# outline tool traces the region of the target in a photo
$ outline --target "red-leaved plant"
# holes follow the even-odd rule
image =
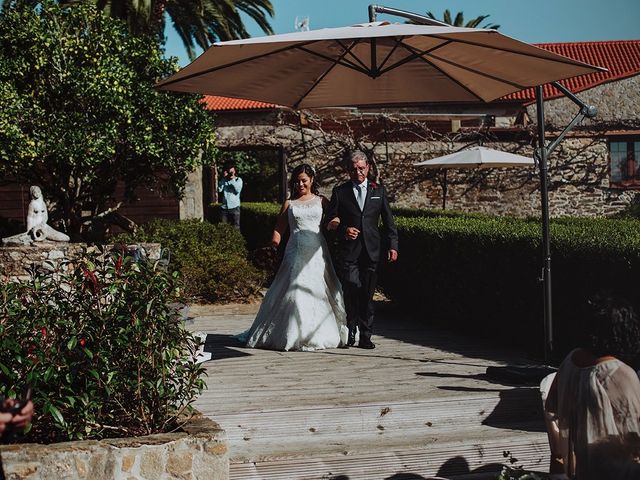
[[[136,262],[122,251],[92,253],[87,250],[81,260],[63,264],[56,270],[41,269],[33,272],[30,280],[0,285],[0,394],[17,398],[26,385],[32,386],[36,412],[32,428],[21,441],[51,442],[78,439],[144,435],[176,429],[205,384],[201,377],[205,370],[193,360],[199,341],[183,327],[177,308],[170,303],[179,300],[180,283],[177,273],[165,271],[150,261]]]

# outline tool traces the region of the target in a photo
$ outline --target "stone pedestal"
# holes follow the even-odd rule
[[[82,243],[64,243],[44,241],[34,245],[0,247],[0,280],[4,281],[17,280],[25,280],[29,278],[29,270],[34,267],[41,267],[53,270],[57,269],[62,262],[80,258],[85,250],[96,250],[97,247]],[[139,247],[143,249],[149,259],[157,261],[160,257],[161,244],[151,243],[144,243],[134,247]],[[104,248],[113,248],[113,245],[108,245]]]

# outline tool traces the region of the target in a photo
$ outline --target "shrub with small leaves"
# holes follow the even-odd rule
[[[120,252],[87,252],[81,260],[64,264],[56,271],[43,269],[33,272],[31,280],[6,283],[0,286],[0,394],[16,398],[27,384],[32,387],[36,412],[32,429],[24,440],[42,442],[150,434],[174,430],[205,385],[201,377],[205,370],[193,359],[200,342],[184,328],[176,307],[169,302],[178,301],[180,285],[177,274],[164,271],[152,262],[137,262]]]
[[[185,287],[185,295],[198,300],[213,302],[245,302],[256,297],[263,283],[265,275],[252,265],[247,259],[248,255],[243,237],[236,227],[225,224],[212,224],[195,220],[174,221],[170,220],[155,220],[145,225],[134,235],[124,235],[117,238],[118,241],[131,242],[157,242],[170,251],[170,268],[180,271]]]

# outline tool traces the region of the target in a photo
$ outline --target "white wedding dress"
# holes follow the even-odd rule
[[[346,325],[346,316],[341,286],[333,267],[326,242],[321,231],[322,210],[322,198],[315,195],[312,199],[305,201],[294,200],[289,202],[288,215],[290,237],[285,249],[283,261],[272,284],[266,294],[251,328],[237,337],[249,347],[286,351],[293,350],[310,350],[334,348],[346,343],[348,332]]]

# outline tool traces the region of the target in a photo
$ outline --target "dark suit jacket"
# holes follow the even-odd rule
[[[334,188],[328,208],[326,217],[328,221],[336,217],[340,217],[340,225],[338,229],[338,237],[342,259],[349,261],[358,259],[363,245],[370,259],[375,262],[379,261],[383,239],[385,243],[384,247],[398,251],[398,235],[384,187],[379,184],[369,181],[364,209],[361,211],[356,200],[353,189],[353,183],[350,181]],[[359,240],[345,240],[345,232],[347,227],[357,227],[360,231]],[[379,221],[382,217],[382,228],[379,228]]]

